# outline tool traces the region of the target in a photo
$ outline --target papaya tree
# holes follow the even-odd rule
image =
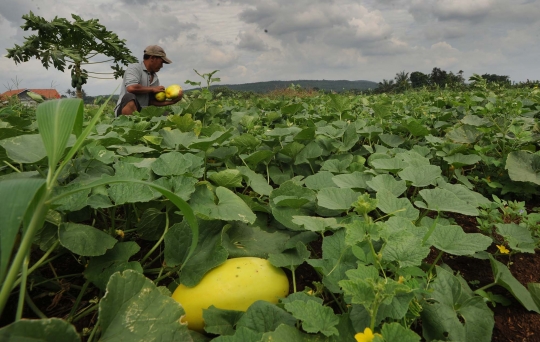
[[[123,66],[137,61],[125,44],[125,40],[120,39],[117,35],[99,23],[98,19],[83,20],[80,16],[72,14],[73,21],[56,17],[50,21],[35,15],[31,12],[21,17],[26,21],[21,27],[25,31],[32,30],[38,33],[24,38],[26,42],[21,46],[15,44],[15,48],[7,49],[8,53],[6,57],[11,58],[17,63],[27,62],[32,58],[38,59],[47,70],[51,65],[58,70],[64,72],[66,67],[71,70],[71,86],[76,89],[77,98],[82,98],[82,86],[87,83],[88,78],[116,79],[122,76],[124,71]],[[86,70],[86,66],[98,63],[111,63],[112,73],[99,73]],[[109,59],[101,61],[94,61],[96,56],[100,57],[104,56]]]

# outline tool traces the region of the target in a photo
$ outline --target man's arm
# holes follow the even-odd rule
[[[140,84],[132,84],[126,87],[126,91],[135,94],[156,93],[158,93],[162,91],[165,91],[165,87],[163,86],[145,87]]]

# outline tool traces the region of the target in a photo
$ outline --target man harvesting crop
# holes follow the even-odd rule
[[[136,111],[140,112],[142,108],[150,105],[157,106],[165,106],[174,104],[182,99],[182,93],[180,92],[177,97],[166,100],[159,100],[154,96],[165,91],[165,87],[160,85],[158,77],[156,73],[163,67],[163,63],[170,64],[171,60],[167,58],[164,49],[156,45],[147,46],[144,52],[143,61],[139,63],[129,64],[125,72],[119,98],[115,110],[115,115],[131,115]]]

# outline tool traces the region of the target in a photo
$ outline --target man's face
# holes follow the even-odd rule
[[[154,72],[158,72],[163,66],[163,59],[160,57],[155,56],[151,56],[150,59],[150,69],[152,69],[148,71]]]

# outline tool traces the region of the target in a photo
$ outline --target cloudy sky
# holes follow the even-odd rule
[[[221,85],[276,80],[315,79],[335,80],[339,79],[380,81],[393,78],[400,71],[429,73],[435,67],[456,73],[462,69],[466,78],[474,74],[491,73],[510,76],[511,81],[540,80],[540,0],[229,0],[18,0],[0,2],[0,48],[3,52],[0,58],[0,93],[14,88],[55,88],[63,95],[70,86],[69,71],[63,73],[53,68],[45,69],[37,59],[19,65],[5,57],[7,49],[24,43],[24,37],[32,34],[19,28],[24,22],[21,16],[31,12],[50,21],[56,16],[71,19],[72,12],[86,20],[93,18],[125,40],[133,55],[141,59],[144,47],[153,44],[162,45],[173,63],[164,67],[159,74],[162,85],[178,83],[184,86],[185,80],[200,81],[194,70],[204,73],[219,70],[214,76],[222,78]],[[91,96],[113,93],[121,81],[90,79],[84,90]],[[101,65],[87,69],[96,72],[108,72],[111,68]],[[106,60],[105,56],[97,56],[94,61]]]

